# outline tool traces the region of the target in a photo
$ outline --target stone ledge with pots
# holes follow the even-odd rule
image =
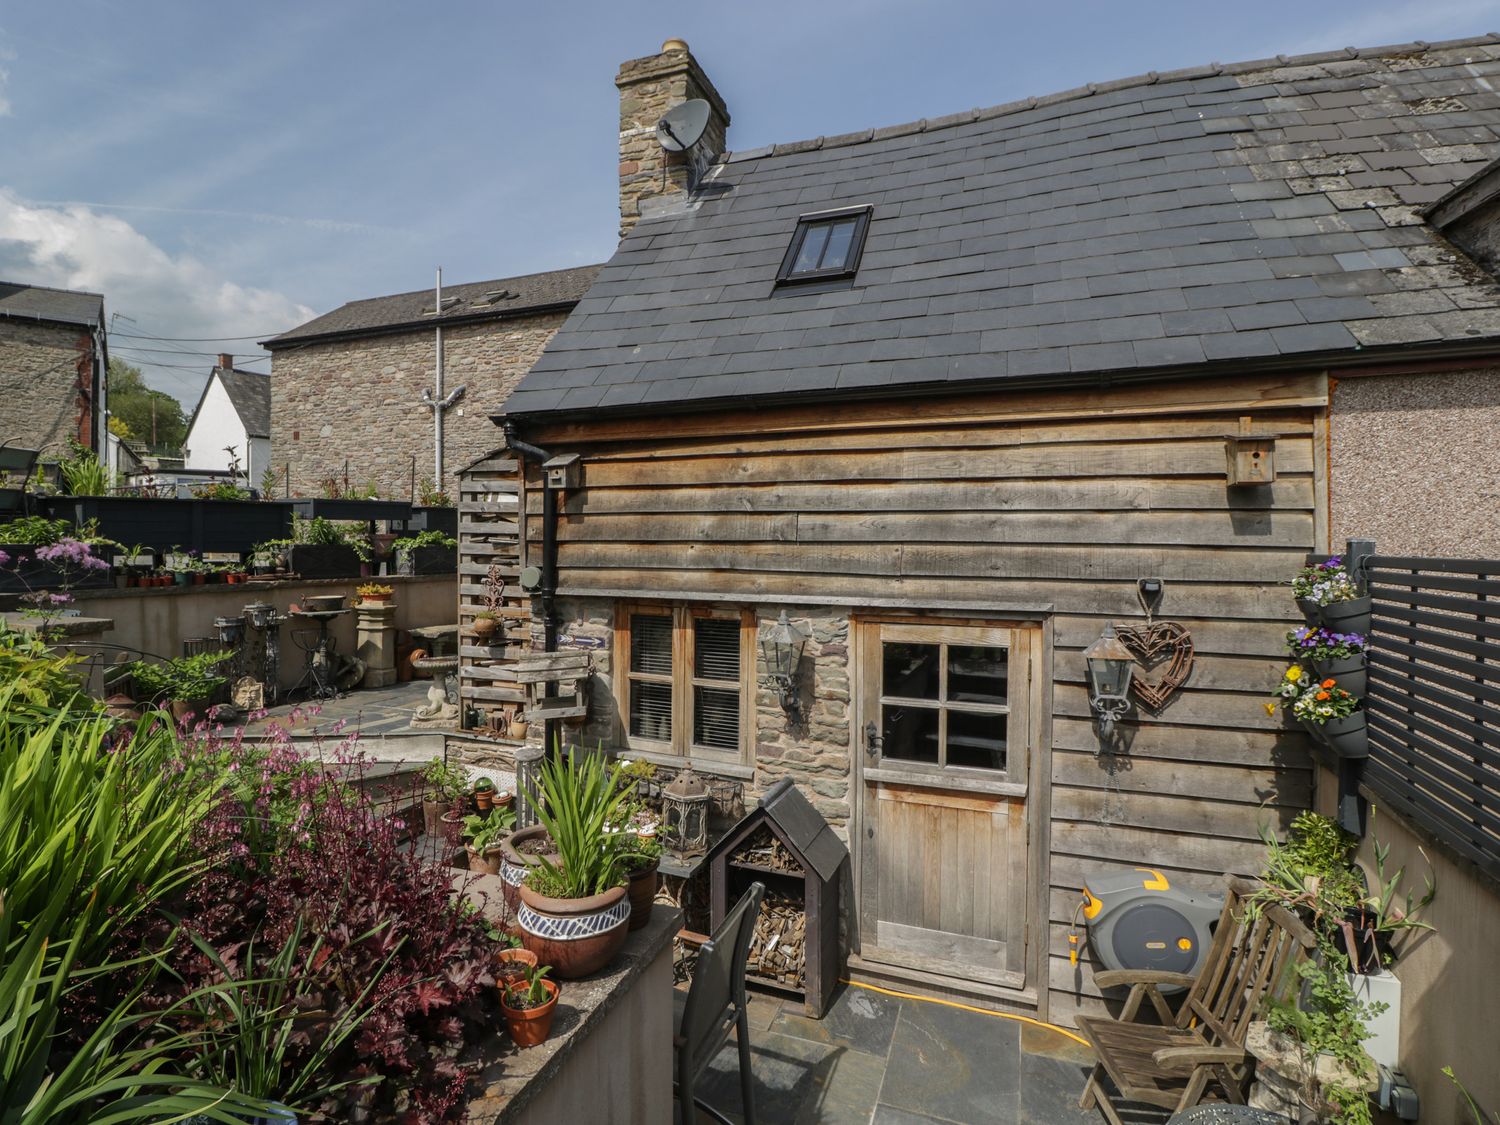
[[[500,1125],[519,1123],[666,1121],[672,1120],[672,942],[683,921],[680,911],[657,907],[646,927],[631,933],[620,953],[602,971],[581,979],[564,982],[550,1036],[539,1046],[519,1050],[503,1033],[491,1037],[465,1061],[478,1068],[483,1093],[469,1103],[467,1122]]]

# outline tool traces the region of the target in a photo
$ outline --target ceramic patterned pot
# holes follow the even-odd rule
[[[536,825],[515,832],[503,839],[501,845],[502,853],[499,871],[503,884],[503,894],[508,911],[513,914],[519,909],[521,884],[527,871],[539,863],[539,856],[522,853],[517,849],[528,841],[544,838],[548,835],[544,826]],[[560,862],[560,857],[553,853],[548,853],[547,857],[553,864]]]
[[[602,894],[580,899],[556,899],[540,895],[524,884],[520,888],[521,905],[516,914],[524,947],[535,953],[540,963],[552,966],[553,974],[560,979],[574,979],[594,973],[609,963],[620,950],[628,934],[630,903],[625,886],[616,887]]]

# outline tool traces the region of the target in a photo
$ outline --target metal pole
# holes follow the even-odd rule
[[[441,490],[443,486],[444,446],[444,409],[442,403],[444,396],[444,363],[443,330],[440,322],[436,328],[436,366],[434,398],[437,404],[434,408],[434,487]],[[436,271],[435,314],[440,320],[442,313],[442,270],[439,266]]]

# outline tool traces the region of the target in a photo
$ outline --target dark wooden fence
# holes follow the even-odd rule
[[[1409,819],[1458,854],[1500,880],[1500,560],[1484,561],[1373,555],[1365,563],[1373,611],[1367,699],[1370,751],[1362,779],[1388,809]]]

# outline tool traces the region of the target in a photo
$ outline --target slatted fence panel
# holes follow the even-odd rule
[[[466,713],[471,706],[478,709],[483,723],[490,712],[508,705],[522,706],[527,698],[524,688],[510,681],[509,668],[530,650],[530,598],[523,596],[517,581],[525,560],[521,529],[524,485],[517,460],[500,451],[464,469],[459,478],[459,612],[460,696]],[[491,644],[480,644],[467,633],[476,612],[486,607],[486,578],[493,564],[506,585],[499,626]]]
[[[1368,565],[1372,620],[1367,709],[1371,750],[1363,780],[1390,810],[1401,813],[1458,854],[1500,879],[1500,561],[1374,556]]]

